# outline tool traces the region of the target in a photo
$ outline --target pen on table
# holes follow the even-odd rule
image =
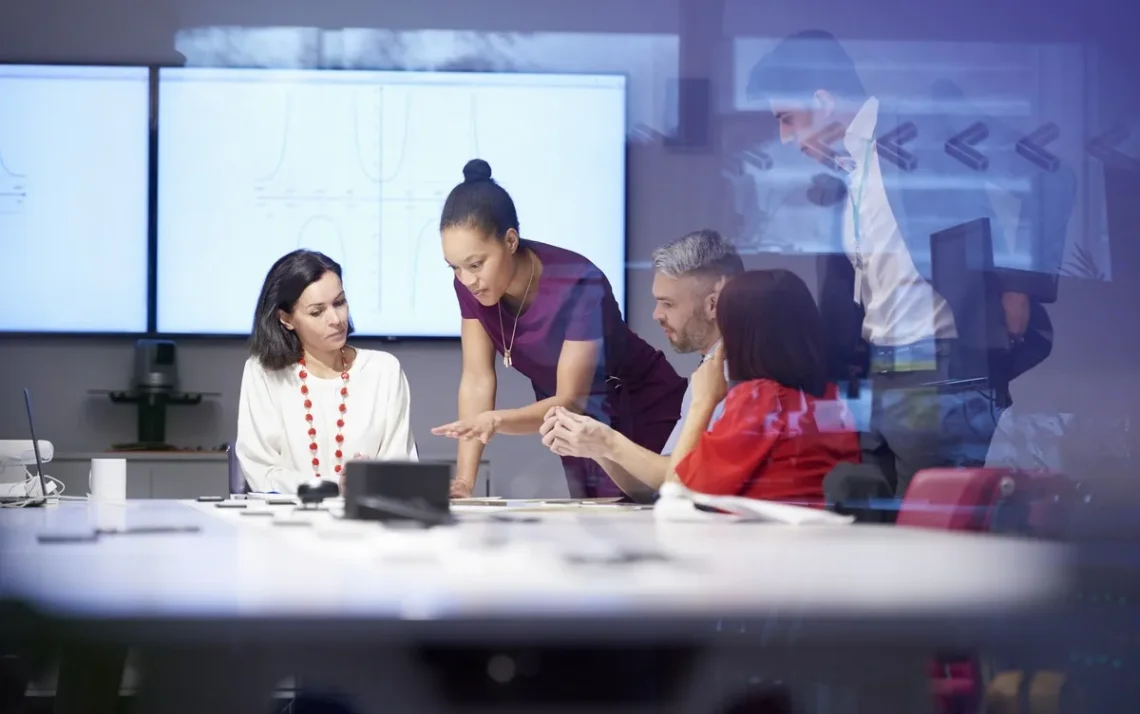
[[[92,531],[77,533],[46,533],[37,535],[37,541],[41,543],[81,543],[97,541],[101,536],[126,535],[155,535],[189,533],[196,533],[201,531],[201,527],[194,525],[185,526],[146,526],[123,529],[96,529]]]
[[[131,527],[124,529],[96,529],[96,534],[101,535],[142,535],[165,534],[190,533],[196,533],[201,531],[200,527],[196,525],[187,525],[183,526],[149,526]]]
[[[65,534],[52,534],[50,533],[37,535],[37,541],[42,544],[57,544],[80,543],[95,542],[99,536],[96,532],[89,532],[85,533]]]

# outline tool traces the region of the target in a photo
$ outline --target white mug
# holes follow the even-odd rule
[[[91,469],[89,475],[89,499],[106,502],[126,502],[126,482],[127,460],[123,458],[98,458],[91,461]]]

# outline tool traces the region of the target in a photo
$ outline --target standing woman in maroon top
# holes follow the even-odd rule
[[[460,439],[456,480],[451,495],[470,496],[483,448],[495,434],[536,434],[548,410],[559,405],[602,420],[641,446],[659,453],[679,417],[686,382],[672,368],[664,356],[632,332],[623,320],[607,277],[585,257],[558,247],[520,238],[516,208],[508,192],[493,180],[488,162],[476,158],[463,167],[464,180],[451,191],[442,210],[441,233],[444,257],[455,274],[454,286],[461,309],[463,366],[459,392],[459,421],[432,429],[434,434]],[[562,458],[571,497],[623,496],[622,492],[591,459]],[[496,410],[496,354],[507,369],[516,369],[532,381],[536,402],[525,406]]]

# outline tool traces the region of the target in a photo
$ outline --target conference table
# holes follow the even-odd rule
[[[931,712],[929,658],[941,649],[1030,646],[1062,612],[1072,573],[1067,551],[1058,545],[986,536],[861,525],[785,525],[725,521],[677,522],[655,519],[653,510],[609,504],[543,503],[455,507],[459,524],[426,529],[343,519],[335,502],[315,510],[253,501],[229,504],[150,500],[111,504],[75,502],[0,511],[0,629],[69,651],[138,653],[140,712],[265,711],[275,686],[285,677],[352,694],[356,712],[488,710],[510,703],[530,712],[620,708],[627,711],[715,711],[757,677],[779,682],[798,697],[801,711]]]

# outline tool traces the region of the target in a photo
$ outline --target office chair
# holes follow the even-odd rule
[[[1003,468],[940,468],[919,471],[910,483],[899,510],[897,525],[930,529],[995,533],[1053,538],[1063,534],[1078,490],[1078,486],[1064,476],[1042,472],[1026,472]],[[974,653],[946,653],[931,664],[930,674],[939,712],[946,714],[961,714],[978,711],[981,706],[986,679],[978,656]],[[992,679],[997,685],[1007,672]]]

